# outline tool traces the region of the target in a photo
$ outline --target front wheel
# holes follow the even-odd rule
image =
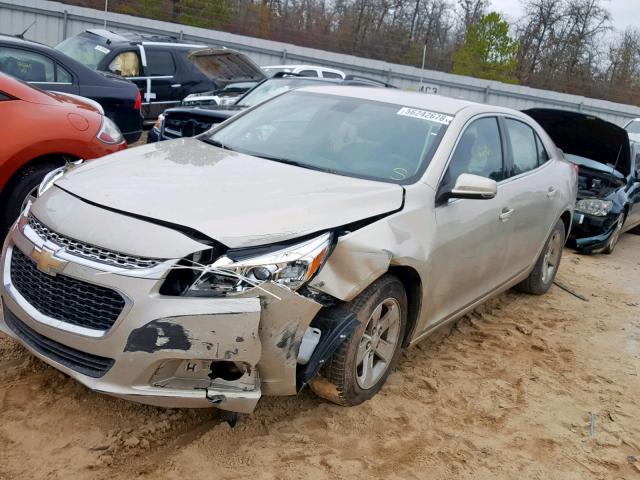
[[[565,227],[563,221],[559,220],[552,231],[530,275],[522,282],[514,287],[519,291],[530,294],[541,295],[547,292],[553,283],[559,267],[566,236]]]
[[[382,388],[400,353],[407,322],[407,297],[402,283],[393,275],[385,275],[372,284],[349,305],[348,309],[356,315],[361,324],[331,357],[323,369],[320,376],[313,379],[310,383],[310,387],[317,395],[340,405],[349,406],[357,405],[371,398]]]
[[[625,214],[621,213],[618,217],[615,228],[607,244],[607,245],[603,251],[604,254],[612,254],[619,240],[624,225],[625,219]]]

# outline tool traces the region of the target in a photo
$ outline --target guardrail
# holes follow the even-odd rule
[[[109,29],[173,35],[187,41],[223,46],[241,51],[249,55],[260,65],[291,63],[316,64],[340,69],[348,73],[368,76],[389,82],[406,89],[417,89],[421,84],[428,91],[452,97],[517,109],[539,107],[560,108],[590,113],[621,125],[630,119],[640,117],[640,107],[579,96],[427,70],[423,72],[419,68],[309,48],[218,31],[113,13],[108,13],[107,18]],[[38,23],[27,33],[26,38],[53,45],[88,28],[102,28],[105,12],[46,0],[0,0],[0,32],[10,34],[19,33],[36,19]]]

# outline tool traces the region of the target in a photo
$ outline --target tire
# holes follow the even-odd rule
[[[559,220],[552,231],[532,271],[526,279],[514,288],[521,292],[536,295],[541,295],[546,293],[552,285],[560,265],[563,247],[565,242],[566,234],[565,227],[563,221]]]
[[[310,388],[319,396],[342,406],[354,406],[372,398],[383,386],[389,374],[393,369],[400,354],[407,322],[407,297],[402,283],[393,275],[384,275],[370,286],[348,305],[348,310],[356,315],[361,324],[331,357],[319,375],[310,382]],[[377,323],[375,313],[381,313],[382,318],[391,318],[386,330],[382,324]],[[364,357],[360,363],[358,357],[359,353]],[[366,376],[366,371],[373,372],[370,376]],[[370,364],[374,367],[365,371]]]
[[[612,234],[605,248],[601,253],[608,254],[612,254],[616,247],[618,243],[626,218],[624,211],[618,217],[615,230]]]
[[[47,173],[60,166],[62,164],[50,163],[29,166],[18,172],[16,176],[10,181],[3,193],[3,207],[0,211],[0,238],[4,238],[7,232],[20,214],[24,203],[27,198],[40,184]]]

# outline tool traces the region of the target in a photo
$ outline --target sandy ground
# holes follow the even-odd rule
[[[305,389],[297,398],[263,398],[253,416],[245,416],[234,430],[214,411],[169,411],[137,405],[95,394],[34,358],[7,337],[0,337],[0,479],[186,479],[447,479],[638,479],[640,470],[640,236],[624,235],[615,255],[586,257],[566,250],[558,279],[586,298],[585,302],[556,287],[541,298],[508,292],[445,331],[406,352],[382,392],[371,401],[353,409],[327,404]]]

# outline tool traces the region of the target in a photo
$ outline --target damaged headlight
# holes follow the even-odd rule
[[[613,202],[609,200],[591,199],[584,199],[582,200],[578,200],[576,204],[575,210],[581,213],[596,216],[606,216],[613,207]]]
[[[193,260],[194,264],[193,268],[199,271],[198,277],[188,290],[186,295],[230,295],[244,292],[253,288],[259,287],[262,283],[271,281],[294,290],[298,289],[313,278],[316,273],[321,269],[330,252],[332,241],[332,233],[328,233],[306,241],[264,254],[256,253],[256,249],[247,249],[243,252],[239,250],[229,252],[210,265],[199,264],[197,256]],[[253,250],[254,255],[250,256]]]

